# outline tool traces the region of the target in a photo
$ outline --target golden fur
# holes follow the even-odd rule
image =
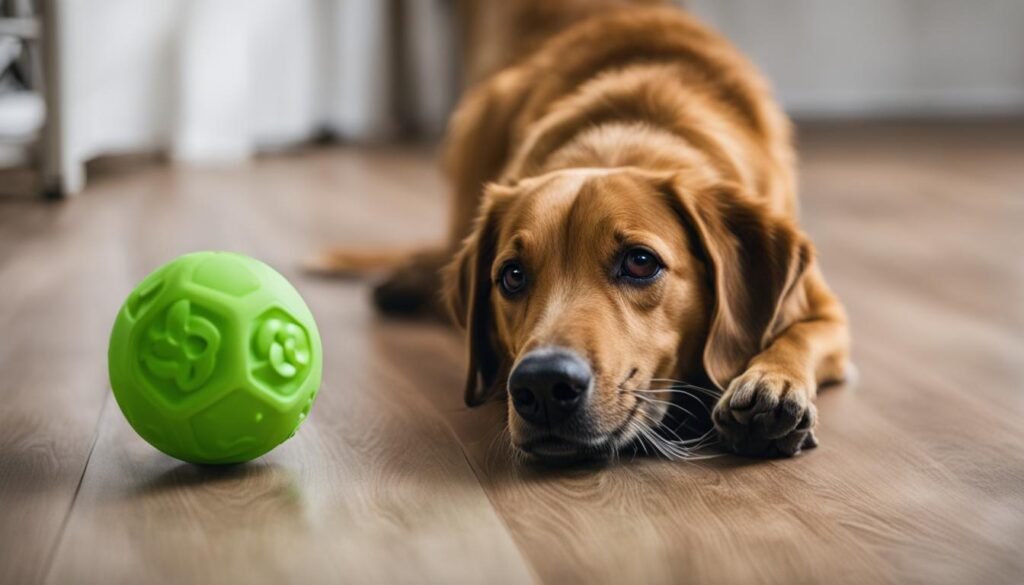
[[[547,13],[550,38],[520,38],[522,58],[488,77],[486,72],[511,60],[507,39],[520,29],[512,27],[494,41],[507,50],[480,50],[488,63],[470,67],[471,74],[486,78],[467,92],[450,123],[445,163],[454,187],[451,233],[447,247],[420,255],[376,291],[382,308],[420,308],[437,294],[439,268],[450,263],[444,288],[450,312],[467,333],[469,360],[466,401],[473,405],[503,391],[508,372],[528,350],[546,346],[568,347],[586,358],[595,374],[594,394],[587,407],[588,426],[567,437],[611,452],[637,439],[640,427],[657,427],[664,418],[672,394],[655,392],[656,380],[707,380],[723,392],[712,416],[719,435],[738,453],[792,455],[815,443],[813,399],[820,384],[840,379],[845,371],[849,341],[843,308],[824,283],[807,236],[799,230],[790,125],[756,71],[729,43],[685,13],[669,7],[617,7],[625,2],[573,1],[560,12],[555,3],[519,2],[520,19]],[[625,286],[609,278],[610,267],[626,245],[642,245],[654,251],[665,265],[662,276],[649,287]],[[509,299],[494,289],[500,266],[511,257],[524,264],[531,285],[524,298]],[[538,433],[508,408],[512,443],[519,446]],[[475,2],[470,21],[476,21],[500,3]]]

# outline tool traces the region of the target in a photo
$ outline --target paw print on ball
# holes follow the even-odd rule
[[[294,318],[278,307],[268,311],[256,320],[252,343],[252,359],[254,378],[268,390],[281,395],[288,396],[292,394],[300,387],[308,372],[311,361],[311,350],[307,332]]]
[[[170,305],[148,328],[141,349],[141,359],[147,373],[157,386],[167,390],[170,382],[178,391],[187,393],[197,390],[207,381],[215,369],[217,352],[221,341],[220,331],[210,320],[197,312],[190,300],[182,299]]]

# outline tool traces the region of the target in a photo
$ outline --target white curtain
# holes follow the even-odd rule
[[[84,184],[83,162],[98,155],[164,149],[177,159],[194,163],[219,163],[243,160],[258,151],[285,147],[327,132],[348,140],[373,141],[387,139],[410,126],[429,134],[439,133],[457,88],[454,52],[455,34],[450,2],[435,0],[60,0],[59,52],[61,64],[62,173],[66,191],[77,192]]]

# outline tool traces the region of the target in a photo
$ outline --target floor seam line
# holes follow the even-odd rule
[[[467,464],[477,480],[478,484],[488,501],[494,514],[505,530],[522,559],[534,582],[538,584],[543,583],[531,560],[523,550],[513,531],[504,517],[501,513],[490,493],[487,489],[480,473],[470,457],[463,442],[449,422],[446,417],[441,416],[446,425],[452,433]]]
[[[477,482],[478,486],[486,498],[492,512],[506,533],[523,562],[526,570],[530,576],[533,583],[540,584],[544,582],[539,576],[530,558],[524,551],[504,516],[500,513],[495,501],[485,486],[484,479],[469,454],[465,444],[449,418],[447,411],[438,408],[437,405],[428,400],[424,400],[425,406],[433,411],[450,436],[455,442],[460,453]],[[416,384],[404,374],[392,374],[399,383],[415,390]]]
[[[92,440],[73,495],[63,518],[55,540],[51,550],[47,556],[42,583],[48,583],[52,572],[57,553],[64,538],[74,509],[77,503],[87,471],[89,467],[100,433],[104,415],[109,402],[109,392],[104,395],[104,400],[99,412],[93,434]]]

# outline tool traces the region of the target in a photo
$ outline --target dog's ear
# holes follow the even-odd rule
[[[670,180],[668,189],[696,250],[708,267],[714,306],[703,356],[704,367],[711,380],[724,391],[732,379],[744,371],[753,357],[763,350],[783,326],[783,307],[798,288],[797,284],[812,261],[813,250],[808,240],[789,219],[775,214],[764,204],[743,193],[739,186],[727,185],[686,189],[680,181]]]
[[[452,319],[466,332],[468,351],[468,369],[465,390],[465,401],[468,406],[477,406],[484,403],[500,386],[499,376],[502,368],[502,359],[494,328],[490,298],[492,287],[490,270],[494,260],[499,218],[503,205],[498,196],[489,196],[484,198],[481,212],[475,222],[471,232],[445,272],[445,297]],[[494,195],[499,188],[491,185],[488,189],[489,195]]]

